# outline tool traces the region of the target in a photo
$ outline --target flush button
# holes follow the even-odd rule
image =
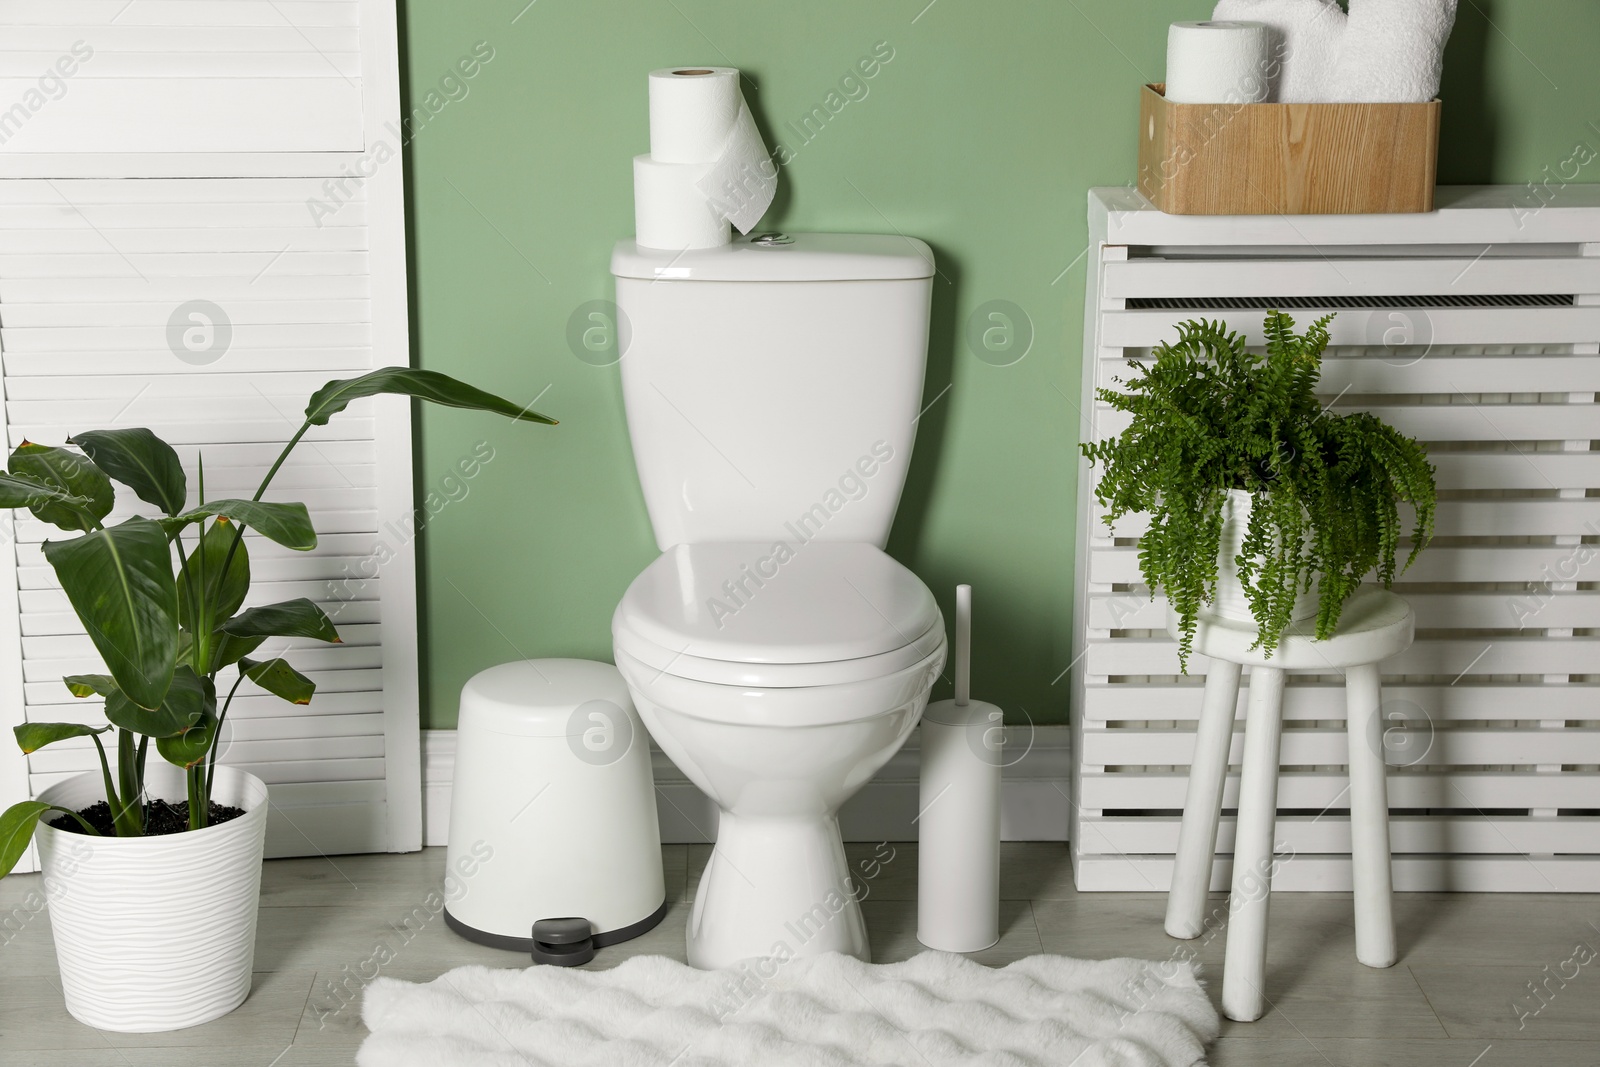
[[[775,231],[770,231],[756,235],[750,239],[750,244],[761,247],[769,247],[793,244],[794,238],[784,233]]]

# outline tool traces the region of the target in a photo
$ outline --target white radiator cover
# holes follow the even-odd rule
[[[1187,318],[1221,319],[1259,345],[1265,309],[1278,305],[1302,323],[1337,310],[1322,380],[1332,410],[1371,410],[1428,445],[1442,491],[1435,542],[1396,585],[1417,611],[1417,642],[1383,667],[1395,888],[1523,892],[1600,892],[1600,357],[1600,186],[1442,188],[1432,214],[1385,216],[1171,216],[1126,188],[1092,190],[1089,199],[1090,275],[1087,287],[1080,434],[1085,441],[1113,437],[1127,422],[1093,397]],[[1176,645],[1164,634],[1165,601],[1150,599],[1136,563],[1141,516],[1106,529],[1092,491],[1100,469],[1080,464],[1073,664],[1073,862],[1079,890],[1164,891],[1168,888],[1206,662],[1195,656],[1188,678],[1178,675]],[[1292,676],[1287,694],[1276,842],[1286,856],[1274,887],[1289,890],[1350,890],[1342,681]],[[1237,770],[1226,793],[1212,888],[1228,887]]]

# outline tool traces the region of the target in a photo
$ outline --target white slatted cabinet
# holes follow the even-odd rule
[[[0,6],[0,109],[19,99],[78,41],[90,46],[59,96],[0,127],[0,420],[9,450],[25,439],[57,444],[79,429],[146,425],[177,447],[196,495],[196,454],[204,452],[207,497],[249,496],[302,416],[306,400],[325,381],[408,360],[401,162],[393,157],[320,219],[307,206],[382,141],[398,149],[390,125],[399,119],[394,5],[364,0],[6,0]],[[305,501],[320,535],[315,552],[295,553],[249,535],[255,584],[247,605],[305,596],[325,605],[345,643],[271,642],[319,684],[310,707],[291,706],[245,683],[233,705],[224,760],[260,775],[272,789],[269,856],[410,850],[421,846],[415,553],[404,519],[413,512],[410,406],[398,397],[362,401],[309,434],[275,480],[268,499]],[[46,720],[100,721],[98,702],[71,699],[59,676],[101,666],[39,549],[57,530],[25,515],[0,522],[0,725]],[[0,747],[0,805],[98,765],[90,744],[53,745],[26,758]],[[200,298],[221,307],[232,328],[231,344],[220,359],[196,366],[177,357],[167,339],[173,309]],[[151,508],[123,492],[110,521]]]
[[[1321,388],[1334,410],[1370,410],[1427,444],[1441,488],[1436,541],[1396,586],[1417,611],[1418,638],[1412,648],[1383,666],[1395,887],[1409,890],[1600,891],[1600,359],[1600,189],[1572,186],[1537,211],[1524,188],[1441,189],[1437,213],[1407,216],[1169,217],[1125,189],[1094,190],[1089,198],[1093,262],[1086,299],[1082,429],[1087,439],[1106,440],[1128,421],[1093,397],[1188,318],[1221,319],[1259,345],[1265,309],[1280,306],[1302,323],[1336,310]],[[1136,555],[1145,517],[1130,516],[1108,531],[1091,491],[1100,469],[1081,465],[1073,679],[1073,861],[1080,890],[1167,890],[1207,662],[1194,656],[1189,677],[1178,675],[1176,646],[1164,633],[1166,604],[1143,587]],[[1350,889],[1343,694],[1338,678],[1292,675],[1286,697],[1277,841],[1290,854],[1274,884],[1289,891]],[[1212,888],[1228,886],[1241,733],[1236,736]]]

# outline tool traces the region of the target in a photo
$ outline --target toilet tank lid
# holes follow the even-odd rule
[[[787,243],[764,243],[765,234],[759,231],[717,248],[675,251],[644,248],[631,239],[618,242],[611,258],[611,273],[618,278],[683,281],[829,281],[919,279],[931,277],[935,271],[933,252],[923,240],[897,235],[814,233],[779,235],[793,238]]]

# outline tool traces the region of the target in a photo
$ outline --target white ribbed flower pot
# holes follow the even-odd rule
[[[80,1021],[99,1029],[123,1032],[160,1032],[195,1026],[223,1016],[242,1003],[250,991],[268,800],[267,787],[254,775],[226,767],[217,767],[213,800],[246,810],[238,819],[201,830],[148,838],[96,837],[56,830],[41,820],[36,837],[46,884],[54,886],[48,906],[67,1011]],[[44,791],[39,799],[76,810],[105,799],[101,773],[81,774]],[[177,767],[151,759],[146,783],[150,795],[173,801],[185,799],[183,774]]]
[[[1230,490],[1223,506],[1223,527],[1219,541],[1218,578],[1215,597],[1205,610],[1224,619],[1255,626],[1255,619],[1239,575],[1236,560],[1241,551],[1248,529],[1253,503],[1253,494],[1243,490]],[[1313,585],[1312,591],[1298,593],[1291,621],[1297,622],[1315,618],[1318,611],[1318,586]]]

